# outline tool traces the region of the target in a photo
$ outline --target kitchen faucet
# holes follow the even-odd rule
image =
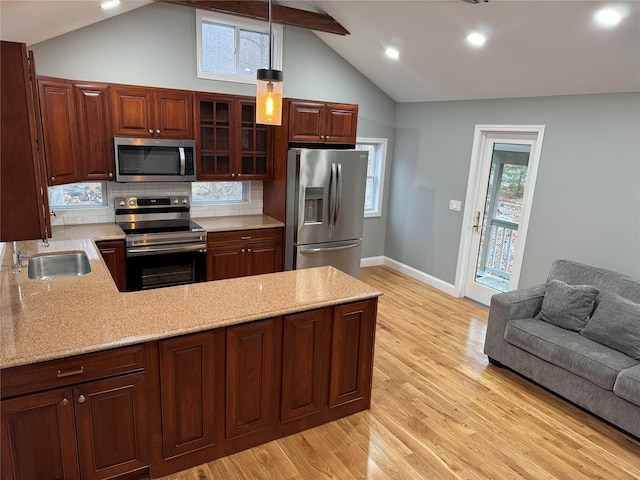
[[[18,249],[16,241],[13,241],[13,252],[12,256],[13,266],[13,273],[17,273],[21,271],[22,266],[22,261],[30,259],[30,254],[22,254]]]

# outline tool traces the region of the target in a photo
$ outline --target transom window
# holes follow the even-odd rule
[[[256,83],[257,69],[269,67],[269,30],[267,22],[220,14],[201,10],[196,10],[197,51],[197,65],[199,78],[247,83]],[[282,46],[282,35],[283,29],[281,25],[273,25],[273,51],[272,66],[276,69],[281,69]]]

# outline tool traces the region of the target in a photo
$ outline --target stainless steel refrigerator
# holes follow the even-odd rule
[[[293,149],[288,153],[287,174],[287,196],[285,262],[285,268],[289,270],[331,265],[357,278],[359,277],[361,252],[368,153],[363,151],[349,150]]]

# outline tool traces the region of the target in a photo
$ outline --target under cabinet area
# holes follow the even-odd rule
[[[283,228],[273,228],[271,229],[247,230],[238,231],[209,233],[207,239],[207,280],[219,280],[244,276],[278,272],[283,270]]]
[[[2,370],[1,426],[2,430],[1,468],[3,479],[11,480],[32,479],[84,479],[131,478],[139,473],[141,478],[148,472],[149,462],[146,379],[145,375],[144,347],[140,345]]]

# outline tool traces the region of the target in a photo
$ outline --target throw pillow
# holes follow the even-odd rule
[[[624,353],[635,359],[640,360],[640,305],[613,293],[604,292],[592,317],[581,333],[585,337]]]
[[[593,311],[595,299],[599,292],[596,287],[588,285],[570,285],[562,281],[554,279],[549,279],[546,284],[546,291],[542,303],[541,310],[536,317],[562,328],[574,331],[580,331],[587,323],[590,316]]]

